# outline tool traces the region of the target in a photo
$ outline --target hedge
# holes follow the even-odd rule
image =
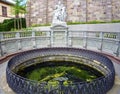
[[[22,28],[26,28],[26,22],[25,18],[20,18],[18,19],[7,19],[2,22],[4,23],[0,23],[0,32],[5,31],[11,31],[11,29],[15,29],[14,24],[15,20],[16,22],[16,26],[18,26],[17,20],[19,20],[19,24],[21,19],[22,23]],[[16,29],[18,29],[17,27]],[[21,28],[21,27],[20,26],[20,28]]]

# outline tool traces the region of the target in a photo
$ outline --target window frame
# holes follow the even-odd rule
[[[3,17],[7,17],[7,7],[6,6],[2,6],[2,15]]]

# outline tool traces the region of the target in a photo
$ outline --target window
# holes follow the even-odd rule
[[[7,7],[3,6],[2,7],[2,16],[7,17]]]

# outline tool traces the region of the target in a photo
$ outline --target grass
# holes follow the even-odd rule
[[[32,24],[32,27],[36,27],[43,26],[50,26],[52,24],[48,23],[46,24]]]
[[[71,25],[82,24],[95,24],[108,23],[120,23],[120,20],[116,20],[108,21],[94,20],[93,21],[83,22],[67,22],[67,25]],[[32,24],[32,27],[47,26],[50,26],[52,24],[48,23],[46,24]]]
[[[95,21],[82,22],[67,22],[68,25],[72,25],[81,24],[98,24],[107,23],[105,24],[110,23],[120,23],[120,20],[115,20],[109,21],[105,22],[107,21],[103,21],[93,20]]]

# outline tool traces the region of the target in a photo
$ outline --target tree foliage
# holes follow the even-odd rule
[[[13,6],[13,12],[17,21],[17,26],[16,26],[16,21],[14,21],[14,27],[15,29],[19,29],[22,28],[22,21],[21,20],[19,20],[20,17],[20,14],[25,14],[26,13],[26,3],[25,0],[13,0],[15,2],[15,5]],[[18,20],[17,19],[18,19]]]
[[[16,16],[16,18],[19,18],[19,14],[25,13],[26,11],[26,3],[22,3],[26,0],[12,0],[16,3],[15,4],[13,7],[14,13]]]

